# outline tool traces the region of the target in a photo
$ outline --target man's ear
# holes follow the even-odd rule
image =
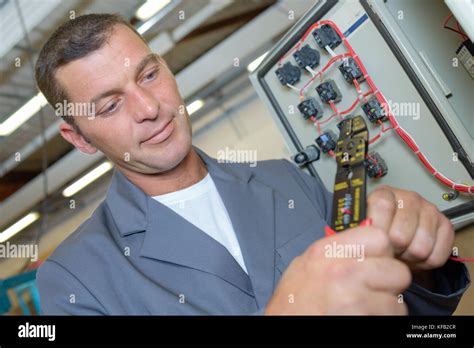
[[[93,154],[97,152],[97,148],[93,146],[85,139],[83,135],[78,132],[75,127],[65,122],[64,122],[59,125],[59,129],[62,137],[67,141],[73,145],[79,150],[84,153],[89,154]]]

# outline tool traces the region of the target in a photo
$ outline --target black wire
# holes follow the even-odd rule
[[[40,108],[39,112],[39,116],[41,136],[42,143],[41,148],[42,157],[41,168],[41,174],[43,177],[43,199],[41,203],[40,210],[41,215],[39,228],[37,229],[33,239],[35,245],[39,244],[40,237],[45,233],[47,222],[47,208],[48,186],[47,172],[48,163],[47,140],[45,134],[45,117],[43,108]],[[23,15],[18,0],[15,0],[14,2],[20,21],[24,36],[25,41],[28,48],[27,52],[29,65],[33,76],[35,75],[35,71],[33,63],[33,55],[34,49],[29,38]],[[20,273],[24,272],[30,264],[30,260],[29,259],[21,269]],[[33,92],[37,93],[36,88]]]
[[[442,27],[446,29],[447,29],[456,33],[460,35],[464,40],[466,39],[466,35],[459,31],[453,28],[446,26]]]

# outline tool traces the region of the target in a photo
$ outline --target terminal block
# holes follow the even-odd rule
[[[314,30],[313,33],[315,40],[320,48],[323,49],[327,46],[333,49],[343,42],[341,38],[338,34],[335,29],[333,29],[329,24],[325,24],[320,27]]]
[[[375,96],[372,96],[366,103],[362,105],[362,109],[371,123],[376,123],[380,120],[381,121],[385,121],[387,118],[385,111]]]
[[[337,126],[338,130],[340,131],[341,129],[344,125],[345,121],[349,119],[353,119],[355,117],[351,114],[347,115],[346,115],[342,121],[338,122],[336,126]]]
[[[293,156],[293,161],[300,166],[302,166],[306,165],[311,162],[318,160],[319,160],[320,156],[320,152],[319,148],[314,145],[310,145],[305,148],[305,149]]]
[[[316,90],[320,97],[323,102],[328,103],[331,101],[335,102],[339,102],[342,98],[342,95],[339,89],[336,84],[333,80],[327,80],[316,87]]]
[[[386,175],[388,170],[386,163],[380,155],[376,152],[372,152],[367,154],[366,161],[365,159],[364,164],[367,170],[367,175],[372,178],[378,178]]]
[[[323,133],[317,138],[315,140],[316,143],[324,154],[334,150],[336,146],[336,137],[332,131],[328,130]]]
[[[304,45],[304,46],[293,54],[293,56],[295,60],[301,69],[305,69],[308,65],[310,68],[314,68],[319,64],[320,60],[320,54],[317,50],[312,48],[308,45]]]
[[[354,59],[351,57],[348,58],[343,60],[342,64],[340,66],[339,64],[339,69],[347,82],[352,84],[354,79],[358,81],[356,82],[361,82],[365,80],[364,76],[361,70]]]
[[[316,117],[314,118],[319,119],[322,117],[323,113],[321,105],[317,102],[315,98],[308,98],[300,103],[299,105],[298,103],[298,108],[302,115],[305,120],[309,119],[311,117]]]
[[[285,86],[288,84],[293,85],[300,81],[301,74],[301,70],[297,67],[293,65],[289,62],[287,62],[281,67],[276,70],[276,74],[281,84]]]

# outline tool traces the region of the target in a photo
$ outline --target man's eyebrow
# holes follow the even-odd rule
[[[158,57],[156,53],[150,53],[142,59],[135,69],[135,73],[136,77],[136,79],[139,75],[145,68],[150,62],[154,62],[159,63],[159,61]],[[121,93],[121,90],[115,88],[102,93],[101,93],[93,98],[90,102],[91,104],[95,104],[101,99],[109,96],[112,95]]]
[[[155,53],[150,53],[142,59],[136,68],[135,73],[137,79],[140,74],[150,62],[154,62],[158,64],[159,62],[158,55]]]

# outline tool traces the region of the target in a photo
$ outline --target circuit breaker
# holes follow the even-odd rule
[[[380,183],[417,192],[433,203],[450,218],[457,228],[474,222],[474,163],[474,133],[473,98],[474,82],[462,67],[454,67],[450,58],[440,62],[439,55],[455,58],[459,42],[437,23],[450,13],[443,1],[434,0],[422,8],[408,0],[349,0],[343,1],[319,0],[269,52],[250,78],[260,97],[271,111],[275,121],[286,140],[296,164],[317,178],[329,191],[333,190],[336,167],[334,150],[342,120],[362,115],[366,119],[369,133],[368,155],[364,162],[368,175],[368,193]],[[426,28],[433,30],[427,38]]]

